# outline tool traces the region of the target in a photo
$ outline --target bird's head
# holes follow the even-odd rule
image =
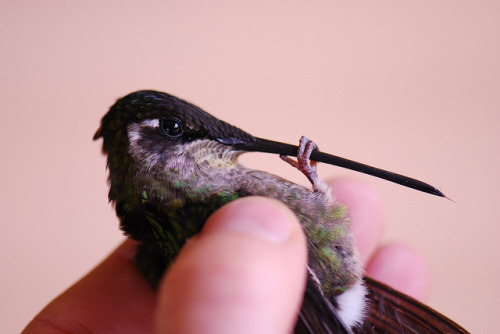
[[[109,157],[111,165],[116,154],[117,163],[124,163],[132,154],[137,159],[143,159],[150,162],[169,153],[177,152],[202,141],[214,141],[213,147],[225,146],[229,148],[235,144],[250,143],[255,141],[254,137],[238,128],[216,118],[194,105],[171,95],[161,92],[149,90],[144,90],[132,93],[118,100],[102,119],[100,127],[94,135],[94,140],[103,137],[103,150]],[[206,154],[210,154],[210,150],[205,150]]]

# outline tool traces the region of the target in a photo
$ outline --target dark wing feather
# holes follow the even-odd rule
[[[370,303],[366,319],[362,327],[355,329],[355,333],[468,333],[465,329],[436,311],[416,300],[386,285],[365,276],[365,281],[369,291],[368,299]]]
[[[303,302],[294,332],[296,334],[323,334],[344,333],[348,334],[352,332],[341,320],[333,306],[323,294],[320,288],[314,279],[308,274],[306,289]]]

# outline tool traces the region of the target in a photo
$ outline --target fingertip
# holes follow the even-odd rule
[[[276,201],[262,198],[245,198],[230,203],[213,214],[208,220],[202,232],[186,244],[170,269],[161,285],[156,326],[159,332],[180,333],[198,333],[202,328],[204,333],[220,333],[285,332],[291,328],[301,299],[305,276],[306,251],[305,240],[298,222],[294,215],[282,204]]]
[[[411,248],[403,245],[391,244],[381,248],[374,254],[367,267],[367,275],[384,283],[389,285],[402,292],[419,300],[423,301],[427,298],[430,286],[430,272],[426,261],[418,252]]]
[[[274,199],[261,197],[252,196],[243,198],[229,203],[219,210],[216,211],[207,221],[201,233],[204,236],[208,234],[225,232],[246,234],[262,240],[276,243],[285,242],[290,238],[303,238],[302,229],[296,216],[282,203]]]

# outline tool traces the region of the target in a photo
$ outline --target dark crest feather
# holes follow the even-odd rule
[[[152,90],[140,90],[127,95],[116,102],[102,119],[100,127],[94,135],[94,140],[104,137],[104,148],[107,148],[107,141],[118,133],[123,133],[127,125],[133,122],[138,122],[147,119],[157,118],[167,116],[174,116],[179,117],[192,132],[196,132],[198,136],[202,134],[207,138],[214,139],[226,144],[247,143],[256,141],[254,137],[242,130],[214,117],[195,105],[183,100],[169,94]]]

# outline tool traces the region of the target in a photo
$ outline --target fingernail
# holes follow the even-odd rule
[[[248,197],[230,203],[219,210],[209,219],[211,226],[208,228],[212,231],[216,230],[243,233],[268,242],[281,243],[287,241],[295,227],[296,221],[295,217],[285,206],[274,200],[264,198],[252,197]]]

